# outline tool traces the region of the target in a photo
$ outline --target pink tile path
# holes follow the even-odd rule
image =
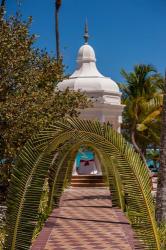
[[[94,250],[130,250],[134,249],[133,232],[127,220],[119,209],[111,207],[111,202],[108,189],[104,188],[70,188],[65,191],[61,200],[60,208],[54,210],[49,218],[40,234],[32,246],[31,250]]]

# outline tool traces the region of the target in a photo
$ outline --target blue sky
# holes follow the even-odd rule
[[[166,67],[166,0],[62,0],[62,5],[59,16],[60,22],[60,30],[61,52],[64,58],[67,73],[72,73],[75,67],[76,54],[79,48],[83,43],[83,35],[85,19],[88,18],[90,38],[89,43],[95,49],[97,60],[97,64],[100,71],[105,75],[110,77],[116,81],[123,81],[119,71],[123,68],[128,71],[132,71],[133,65],[140,63],[149,63],[155,65],[159,72],[163,73]],[[14,14],[16,10],[20,10],[25,20],[30,14],[33,18],[31,32],[39,36],[35,46],[45,48],[50,53],[55,54],[55,38],[54,7],[54,0],[7,0],[7,15]],[[20,5],[16,4],[20,1]]]

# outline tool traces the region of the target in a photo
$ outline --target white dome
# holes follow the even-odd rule
[[[96,62],[96,59],[94,50],[90,45],[86,44],[82,46],[81,46],[78,52],[77,57],[77,63],[90,62]]]
[[[81,46],[78,52],[77,59],[77,68],[73,74],[69,77],[69,79],[64,80],[58,84],[57,88],[62,91],[64,91],[67,87],[71,90],[76,90],[74,91],[80,90],[86,92],[88,95],[88,92],[101,92],[112,93],[116,93],[120,95],[119,87],[118,86],[111,78],[105,77],[99,72],[96,66],[96,60],[95,53],[93,49],[90,45],[86,44],[82,45],[84,46]]]
[[[112,79],[106,77],[100,78],[102,77],[95,77],[91,78],[87,77],[88,78],[82,77],[76,78],[76,77],[74,78],[70,78],[65,80],[58,84],[58,89],[63,91],[64,90],[67,88],[70,88],[68,89],[76,91],[80,90],[84,92],[105,92],[110,93],[114,92],[119,93],[119,89],[117,85]]]

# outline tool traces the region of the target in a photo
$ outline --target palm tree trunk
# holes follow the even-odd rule
[[[1,7],[4,7],[5,5],[6,0],[2,0],[1,3]]]
[[[156,216],[158,223],[165,222],[166,222],[166,75],[165,78],[165,87],[163,101],[162,120],[161,140],[160,143],[160,165],[158,175],[157,197],[156,200]]]
[[[4,15],[5,8],[6,0],[1,0],[0,11],[0,18],[2,19]]]
[[[144,155],[139,147],[136,142],[135,137],[135,132],[133,129],[131,132],[131,140],[134,147],[137,153],[139,153],[142,159],[150,174],[151,174],[151,172],[147,165],[146,159]]]
[[[56,0],[55,3],[55,26],[56,42],[56,52],[57,60],[61,59],[60,58],[60,43],[59,28],[59,16],[58,18],[59,11],[61,4],[61,0]]]

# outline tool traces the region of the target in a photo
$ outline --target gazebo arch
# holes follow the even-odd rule
[[[62,191],[65,180],[70,177],[71,172],[77,149],[83,144],[92,146],[97,153],[101,163],[103,171],[108,178],[109,184],[113,193],[113,201],[115,205],[120,207],[126,213],[137,236],[143,243],[145,249],[160,250],[160,245],[155,216],[155,211],[151,191],[151,184],[148,171],[138,154],[134,150],[130,144],[126,142],[124,138],[107,124],[102,124],[96,121],[88,121],[77,119],[69,119],[61,121],[57,121],[47,129],[44,130],[27,142],[20,154],[14,167],[7,200],[7,228],[6,249],[15,250],[25,250],[30,248],[32,235],[37,221],[37,215],[44,181],[49,172],[51,183],[49,202],[50,212],[55,203],[57,204]]]

